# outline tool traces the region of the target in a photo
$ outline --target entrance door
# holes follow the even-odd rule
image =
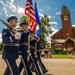
[[[70,39],[68,39],[65,44],[67,49],[68,49],[68,50],[70,53],[73,49],[73,44],[74,44],[72,40]]]

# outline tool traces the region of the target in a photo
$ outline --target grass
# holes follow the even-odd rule
[[[56,54],[52,55],[52,58],[71,58],[71,57],[68,53],[67,55],[61,54]]]

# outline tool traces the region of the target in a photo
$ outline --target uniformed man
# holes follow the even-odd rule
[[[19,67],[19,74],[20,74],[23,68],[24,67],[26,75],[32,75],[31,71],[29,67],[29,63],[27,59],[28,58],[27,47],[26,48],[27,44],[28,38],[27,40],[28,36],[25,37],[21,37],[20,44],[20,55],[22,56],[21,61]],[[24,23],[20,23],[20,27],[21,31],[19,32],[25,32],[26,34],[27,30],[27,26],[28,27],[26,22],[22,22]]]
[[[17,33],[13,35],[13,33],[7,28],[5,29],[3,29],[2,32],[2,38],[4,46],[3,53],[3,58],[5,61],[7,65],[7,67],[5,73],[2,75],[10,75],[11,72],[13,75],[19,75],[18,68],[17,69],[16,59],[18,58],[19,50],[19,40],[21,37],[21,33]],[[16,28],[18,18],[16,16],[12,16],[7,19],[7,20],[9,24],[12,29],[12,31],[16,32],[14,30],[15,26]],[[10,69],[10,70],[9,71],[9,69]]]
[[[40,39],[38,35],[36,39],[36,37],[34,37],[35,42],[34,40],[33,44],[31,43],[32,46],[34,43],[35,47],[35,54],[36,52],[35,57],[36,59],[39,65],[39,66],[41,69],[43,73],[43,74],[47,72],[48,72],[48,71],[45,66],[41,60],[41,51],[40,50],[44,48],[42,44],[40,43]],[[32,70],[36,69],[34,67],[33,69],[34,64],[32,67]]]
[[[36,52],[37,57],[36,57],[38,62],[39,62],[42,72],[44,73],[48,72],[48,71],[43,63],[41,59],[41,49],[45,48],[44,47],[41,43],[40,41],[40,37],[38,35],[37,37],[36,48],[37,54]]]
[[[32,57],[31,59],[34,64],[35,65],[34,68],[37,68],[35,69],[36,75],[41,75],[41,72],[40,71],[35,56],[34,52],[35,52],[34,41],[36,41],[36,40],[31,39],[31,44],[32,46],[30,47],[30,52]],[[28,43],[28,37],[27,37],[27,40],[26,37],[25,38],[21,38],[21,43],[20,44],[22,44],[24,46],[24,48],[21,49],[26,50],[24,49],[25,48],[25,44],[27,44]],[[26,23],[22,23],[20,24],[21,29],[23,32],[26,32],[27,26]],[[24,63],[22,61],[20,62],[20,66],[19,66],[19,74],[22,70],[24,66]],[[27,51],[25,52],[25,55],[22,56],[26,58],[26,62],[29,62],[27,60],[28,55],[27,55]],[[33,34],[30,35],[33,37]],[[25,72],[26,72],[26,69]],[[24,52],[23,52],[24,53]],[[26,64],[25,64],[26,65]],[[28,67],[29,67],[29,66]],[[29,69],[30,70],[30,69]],[[30,75],[30,74],[29,75]]]
[[[35,50],[36,52],[35,42],[37,42],[37,41],[34,37],[34,35],[35,34],[31,35],[30,43],[30,47],[31,59],[36,73],[36,75],[43,75],[41,72],[38,64],[35,57]]]

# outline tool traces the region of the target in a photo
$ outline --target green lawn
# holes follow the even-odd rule
[[[56,54],[52,55],[52,58],[71,58],[71,56],[69,55],[65,55],[59,54]]]

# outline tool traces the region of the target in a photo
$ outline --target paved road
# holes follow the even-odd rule
[[[48,58],[42,58],[42,60],[45,65],[49,71],[47,71],[49,72],[44,75],[75,75],[75,59],[54,59],[50,58],[52,59]],[[0,57],[0,75],[3,75],[3,73],[5,69],[6,65],[4,61],[1,59],[1,54]],[[20,60],[18,58],[17,62],[18,64]],[[21,73],[21,75],[22,75],[22,74]]]

